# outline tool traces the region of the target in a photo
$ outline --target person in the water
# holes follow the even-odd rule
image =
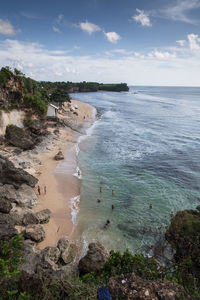
[[[108,219],[105,224],[104,227],[104,228],[108,228],[106,227],[110,224],[110,220]]]

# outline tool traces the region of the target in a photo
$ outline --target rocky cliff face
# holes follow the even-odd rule
[[[17,108],[23,101],[24,95],[24,83],[22,79],[20,78],[16,79],[12,78],[10,80],[9,79],[5,85],[5,86],[0,87],[0,108],[9,109],[10,107],[15,108],[13,107]]]

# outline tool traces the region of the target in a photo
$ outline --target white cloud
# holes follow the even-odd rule
[[[102,29],[97,25],[92,23],[85,21],[87,22],[81,22],[79,25],[80,29],[86,32],[91,35],[93,33],[97,31],[99,31]]]
[[[177,43],[181,46],[183,47],[185,45],[186,41],[187,40],[177,40],[176,43]]]
[[[115,32],[106,32],[108,33],[104,32],[105,35],[108,41],[115,44],[116,43],[120,40],[121,36],[120,38],[120,35]]]
[[[165,9],[157,11],[157,15],[159,18],[159,16],[176,21],[179,21],[194,24],[197,22],[194,18],[192,18],[189,16],[188,15],[189,12],[195,9],[200,8],[200,1],[198,0],[177,0],[175,5],[169,7]]]
[[[55,26],[52,27],[52,28],[54,32],[59,33],[61,32],[60,29]]]
[[[188,37],[189,46],[191,50],[199,50],[200,48],[200,37],[199,39],[198,35],[194,34],[188,34],[187,38]]]
[[[0,36],[1,34],[4,35],[15,35],[17,32],[9,21],[5,21],[1,19],[0,20]]]
[[[147,55],[151,58],[156,58],[162,60],[170,59],[175,58],[176,58],[176,54],[174,53],[170,53],[166,51],[167,52],[158,51],[156,50],[151,52]]]
[[[133,20],[135,20],[138,24],[139,22],[142,26],[146,26],[148,27],[152,26],[152,25],[149,18],[149,14],[144,12],[143,10],[137,9],[136,10],[138,14],[133,16],[132,15]]]
[[[135,52],[130,54],[130,56],[125,56],[122,52],[127,51],[124,49],[114,49],[122,56],[118,55],[111,58],[110,57],[75,56],[62,50],[51,50],[45,49],[42,45],[35,43],[21,42],[17,40],[8,39],[0,42],[0,65],[4,66],[7,65],[18,68],[28,76],[32,77],[37,80],[62,81],[80,81],[117,82],[127,82],[128,84],[159,85],[187,85],[199,86],[200,68],[200,51],[193,51],[197,50],[191,41],[191,37],[198,45],[199,39],[198,35],[190,34],[185,46],[181,50],[181,55],[179,55],[180,47],[177,47],[177,53],[175,46],[173,51],[167,50],[154,50],[148,53]],[[73,47],[70,52],[73,53]],[[190,49],[189,45],[193,45]]]
[[[59,14],[55,21],[55,23],[61,25],[64,20],[64,15],[63,14]]]

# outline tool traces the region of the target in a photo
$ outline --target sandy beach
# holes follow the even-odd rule
[[[38,186],[35,189],[38,199],[37,204],[34,209],[35,212],[44,209],[50,209],[52,213],[49,223],[45,224],[44,225],[46,236],[45,240],[39,244],[39,248],[44,248],[47,246],[55,246],[58,240],[63,236],[68,236],[70,238],[73,231],[72,212],[71,208],[73,209],[72,205],[77,205],[78,203],[71,204],[70,199],[77,197],[80,193],[80,180],[77,176],[73,176],[76,172],[77,164],[76,147],[78,138],[81,134],[67,127],[59,129],[60,135],[58,141],[50,152],[39,153],[37,156],[41,163],[35,166],[36,176],[39,180],[38,184],[40,186],[41,194],[38,194]],[[78,106],[77,112],[78,116],[71,113],[70,118],[80,126],[87,122],[94,120],[94,108],[89,105],[72,99],[72,104]],[[60,149],[63,152],[65,159],[58,162],[53,158]],[[59,118],[66,118],[62,115],[58,115]],[[46,188],[46,194],[45,191],[45,186]]]

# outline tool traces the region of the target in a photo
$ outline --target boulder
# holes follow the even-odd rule
[[[51,215],[51,211],[49,209],[45,209],[43,210],[35,213],[35,214],[39,221],[39,223],[43,224],[44,223],[48,223]]]
[[[44,128],[45,123],[43,122],[45,121],[38,120],[34,119],[36,120],[32,120],[29,126],[28,126],[30,131],[33,133],[37,135],[41,134]]]
[[[38,224],[39,222],[39,221],[36,215],[32,212],[28,212],[24,214],[22,221],[23,225],[26,226],[32,224]]]
[[[52,277],[56,274],[54,274],[59,268],[57,264],[58,261],[60,256],[60,252],[58,248],[56,247],[47,247],[41,251],[40,256],[40,261],[37,266],[37,273],[41,276],[48,276]]]
[[[37,184],[38,180],[38,179],[31,175],[27,172],[24,170],[20,168],[16,168],[12,162],[10,161],[5,157],[1,155],[0,156],[0,183],[6,184],[10,184],[17,188],[22,184],[26,183],[28,185],[33,188]]]
[[[54,159],[57,160],[63,160],[64,159],[64,155],[63,155],[62,151],[60,151],[55,155]]]
[[[31,187],[26,184],[22,184],[18,189],[16,192],[16,197],[15,201],[20,207],[24,207],[31,208],[35,205],[37,201],[37,197],[35,193]]]
[[[38,242],[36,243],[43,241],[45,237],[45,232],[42,226],[43,225],[37,224],[35,225],[28,225],[25,230],[24,237],[27,239],[31,239],[33,241]]]
[[[1,224],[3,225],[8,224],[6,225],[13,226],[15,225],[15,223],[11,215],[10,214],[0,213],[0,226]]]
[[[143,279],[137,276],[133,273],[116,278],[110,278],[108,284],[108,288],[113,299],[128,300],[180,300],[184,299],[191,300],[193,299],[188,295],[187,295],[183,287],[171,282],[165,281],[152,281]]]
[[[20,148],[24,150],[32,149],[34,147],[35,143],[29,133],[22,128],[20,128],[15,125],[8,125],[6,128],[6,132],[5,137],[8,142],[12,145]]]
[[[24,248],[22,254],[24,261],[20,266],[20,270],[25,272],[28,274],[34,274],[36,270],[36,267],[40,260],[39,258],[40,250],[39,250],[34,242],[30,240],[25,240],[24,243]]]
[[[18,234],[18,232],[14,227],[14,226],[7,224],[0,224],[0,240],[10,240],[10,238],[11,238],[17,234]]]
[[[99,243],[93,243],[89,244],[89,249],[87,253],[79,262],[78,268],[81,275],[91,272],[95,272],[99,270],[102,267],[109,257],[109,253],[104,247],[104,246]]]
[[[0,197],[0,212],[5,213],[9,213],[12,208],[12,204],[7,200],[5,199],[1,199]]]
[[[70,244],[68,248],[61,252],[61,258],[64,263],[64,264],[68,264],[74,261],[75,258],[77,254],[78,250],[77,246],[74,244]]]

